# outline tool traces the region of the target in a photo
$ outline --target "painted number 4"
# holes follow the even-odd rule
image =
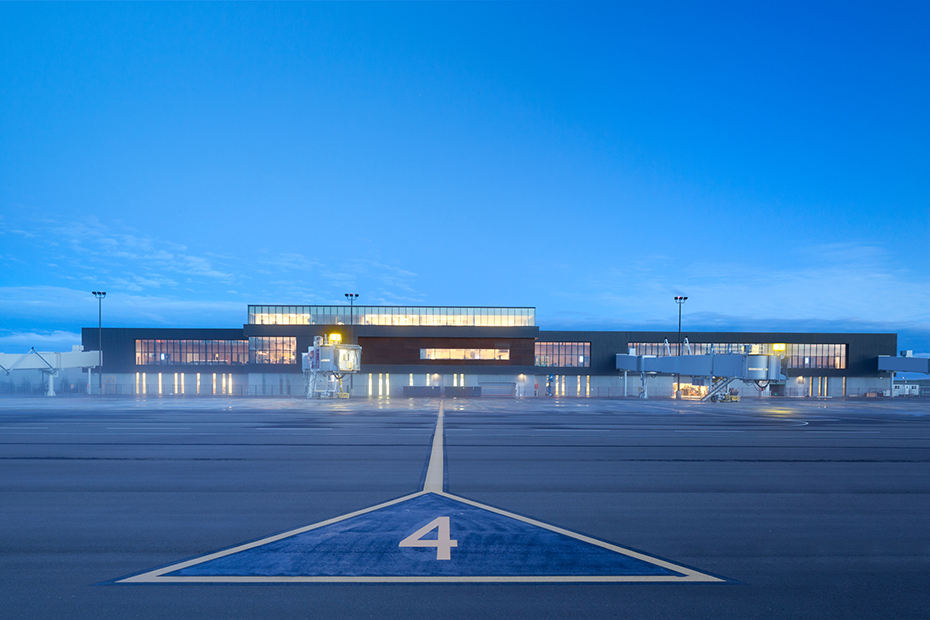
[[[451,547],[457,547],[457,541],[450,538],[450,517],[438,517],[403,540],[399,543],[399,547],[436,547],[437,551],[437,560],[451,560]],[[423,536],[435,529],[437,529],[437,538],[424,539]]]

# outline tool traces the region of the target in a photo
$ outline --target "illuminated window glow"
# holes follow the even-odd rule
[[[297,364],[296,348],[296,337],[249,337],[249,360],[255,364]]]
[[[242,365],[249,362],[249,349],[248,342],[244,340],[177,340],[155,339],[141,339],[135,341],[135,353],[136,365]]]
[[[437,349],[420,349],[420,360],[472,360],[476,361],[497,360],[510,360],[510,349]]]
[[[712,345],[707,343],[690,343],[692,354],[699,355],[711,354],[712,349],[715,354],[735,354],[747,352],[753,355],[776,355],[784,358],[783,369],[846,369],[848,345],[844,344],[739,343],[717,343]],[[678,343],[669,343],[667,352],[665,343],[629,343],[630,348],[634,348],[637,355],[665,356],[670,353],[673,357],[678,355]],[[687,350],[683,348],[683,353],[687,355]]]
[[[523,307],[440,307],[356,306],[352,309],[348,306],[278,306],[248,305],[248,323],[264,325],[342,325],[346,324],[394,326],[470,326],[493,327],[523,327],[535,325],[535,308]]]
[[[590,367],[590,342],[535,342],[535,367]]]

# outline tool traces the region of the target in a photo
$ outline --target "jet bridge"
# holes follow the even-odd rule
[[[763,382],[780,381],[786,379],[781,370],[781,359],[774,355],[732,354],[711,354],[704,355],[665,356],[661,357],[644,355],[624,354],[616,354],[616,368],[624,372],[624,378],[628,372],[640,373],[642,383],[643,395],[646,398],[646,375],[679,375],[708,378],[709,393],[701,399],[706,401],[726,389],[734,380],[753,381],[759,384]]]
[[[74,345],[71,352],[37,352],[33,347],[23,355],[0,353],[0,368],[7,376],[14,370],[39,370],[48,377],[48,383],[47,396],[55,396],[54,385],[54,378],[58,376],[60,370],[68,368],[89,368],[98,367],[102,362],[102,357],[100,351],[83,351],[83,347],[79,345]]]
[[[907,357],[885,356],[878,356],[878,370],[884,372],[909,372],[930,374],[930,358]]]

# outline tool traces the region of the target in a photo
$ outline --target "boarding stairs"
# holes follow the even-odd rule
[[[731,384],[740,378],[736,377],[722,377],[717,379],[709,389],[706,395],[702,397],[701,401],[703,402],[713,400],[718,395],[725,394]]]

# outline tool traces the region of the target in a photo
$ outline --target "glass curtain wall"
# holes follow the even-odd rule
[[[420,349],[420,360],[475,360],[479,361],[488,360],[510,360],[510,349],[439,349],[435,348],[433,349]]]
[[[249,362],[249,346],[246,340],[177,340],[155,339],[136,339],[135,344],[135,353],[136,365],[242,365]]]
[[[846,369],[847,344],[802,344],[780,343],[690,343],[691,354],[697,355],[716,354],[737,354],[746,353],[754,355],[776,355],[784,358],[784,367],[788,369]],[[635,349],[635,355],[651,355],[655,356],[678,355],[678,343],[629,343],[629,347]],[[688,349],[682,344],[682,353],[688,355]]]
[[[580,367],[585,368],[590,367],[590,342],[535,342],[535,365],[539,367]]]
[[[349,324],[395,326],[463,326],[522,327],[535,325],[535,308],[471,307],[413,307],[391,306],[300,306],[267,306],[249,305],[248,310],[248,324],[277,325],[344,325]]]
[[[296,353],[296,337],[249,337],[248,345],[251,364],[297,364]]]

